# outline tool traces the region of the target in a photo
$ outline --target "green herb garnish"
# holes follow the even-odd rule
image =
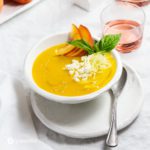
[[[93,54],[94,52],[93,53],[93,48],[84,40],[76,40],[68,42],[70,44],[74,46],[82,49],[88,52],[88,54]]]
[[[82,49],[88,52],[88,54],[91,54],[99,52],[106,53],[111,51],[115,48],[119,41],[121,37],[121,34],[116,34],[114,35],[105,35],[101,40],[97,41],[96,40],[93,47],[92,47],[84,40],[76,40],[68,42],[70,44],[74,46]]]

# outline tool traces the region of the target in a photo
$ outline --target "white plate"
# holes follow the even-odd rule
[[[14,3],[8,2],[4,5],[2,11],[0,13],[0,24],[1,24],[7,21],[17,15],[30,8],[34,5],[38,3],[40,0],[32,0],[31,2],[23,5],[15,5]]]
[[[92,101],[80,104],[76,104],[72,105],[62,104],[46,100],[42,97],[32,92],[31,95],[31,100],[33,109],[36,115],[43,124],[54,131],[67,136],[75,138],[88,138],[100,136],[105,134],[108,132],[109,124],[110,110],[111,108],[112,96],[110,91],[108,91],[99,96],[98,98]],[[118,128],[119,130],[127,126],[136,118],[140,111],[141,107],[143,103],[143,96],[141,84],[140,79],[136,72],[128,65],[124,65],[127,71],[127,80],[124,88],[119,98],[118,103]]]

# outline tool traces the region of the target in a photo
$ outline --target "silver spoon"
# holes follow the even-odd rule
[[[121,93],[126,81],[127,77],[127,70],[126,72],[125,68],[123,68],[122,73],[122,74],[119,80],[116,84],[112,86],[111,90],[113,94],[114,98],[114,99],[111,112],[111,121],[110,126],[107,137],[106,141],[106,145],[112,147],[114,147],[118,145],[117,127],[117,102],[118,98]]]

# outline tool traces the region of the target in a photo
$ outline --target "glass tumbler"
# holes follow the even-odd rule
[[[116,1],[118,2],[114,2],[104,8],[101,14],[101,18],[102,30],[103,35],[112,34],[121,34],[121,38],[116,48],[119,52],[126,53],[131,52],[139,48],[141,44],[143,36],[143,32],[145,19],[145,14],[142,8],[136,5],[130,3],[124,2],[120,2]]]

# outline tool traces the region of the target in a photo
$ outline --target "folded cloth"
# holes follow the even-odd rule
[[[78,6],[79,6],[84,9],[88,11],[94,10],[100,7],[104,2],[103,0],[72,0],[72,2]]]
[[[33,149],[40,150],[52,150],[52,148],[41,142],[39,140],[35,130],[31,116],[29,107],[28,102],[26,98],[26,94],[25,90],[20,81],[4,73],[0,72],[0,149],[3,150],[35,150]]]

